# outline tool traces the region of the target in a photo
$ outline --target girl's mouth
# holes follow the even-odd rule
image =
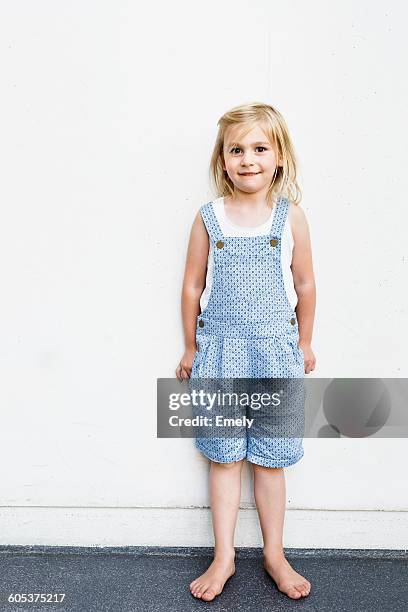
[[[242,173],[239,175],[244,176],[254,176],[260,173],[258,172],[256,173]]]

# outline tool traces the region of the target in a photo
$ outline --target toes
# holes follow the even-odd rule
[[[287,593],[291,598],[298,599],[302,596],[298,589],[297,588],[293,586],[294,587],[289,587]]]
[[[190,586],[191,593],[196,597],[200,597],[200,593],[202,584],[197,580],[192,582]]]
[[[207,601],[213,600],[216,595],[216,593],[214,589],[212,588],[208,588],[202,595],[202,599],[204,599]]]
[[[197,597],[202,598],[204,593],[207,589],[208,588],[206,584],[201,582],[200,582],[197,587],[196,589],[197,595]]]
[[[296,586],[297,590],[304,596],[308,595],[310,591],[311,587],[311,586],[309,582],[305,580],[305,581]]]

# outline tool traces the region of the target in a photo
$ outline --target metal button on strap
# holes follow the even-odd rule
[[[270,242],[271,246],[274,247],[278,244],[278,240],[276,239],[271,239]]]
[[[199,325],[201,328],[204,327],[204,322],[203,320],[199,320]]]
[[[220,240],[216,242],[217,249],[218,248],[220,249],[223,248],[224,244],[224,242]]]
[[[296,322],[295,318],[291,318],[290,323],[293,325],[295,325]]]

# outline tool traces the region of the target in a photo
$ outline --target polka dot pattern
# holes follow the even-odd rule
[[[281,262],[281,237],[290,204],[286,198],[280,198],[277,202],[270,235],[238,237],[223,236],[210,201],[199,209],[210,239],[214,246],[214,268],[212,290],[206,307],[197,318],[196,333],[197,350],[192,367],[191,379],[304,378],[304,355],[298,344],[299,333],[296,314],[289,301],[285,290]],[[196,437],[195,446],[209,459],[222,463],[240,460],[245,457],[250,462],[269,467],[283,467],[299,461],[304,454],[301,437],[264,437],[251,435],[251,429],[247,428],[244,435],[223,438],[210,435]],[[299,423],[304,416],[301,409],[292,412],[292,418],[287,421],[299,429]]]

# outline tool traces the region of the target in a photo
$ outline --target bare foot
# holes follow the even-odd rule
[[[286,559],[283,553],[278,553],[268,554],[264,553],[264,566],[266,570],[275,582],[279,590],[294,599],[299,599],[300,597],[309,595],[311,588],[311,584],[306,578],[295,571]]]
[[[222,592],[226,581],[235,573],[235,568],[234,557],[227,558],[229,557],[222,558],[220,557],[213,560],[206,572],[190,583],[190,590],[193,595],[206,601],[211,601]]]

